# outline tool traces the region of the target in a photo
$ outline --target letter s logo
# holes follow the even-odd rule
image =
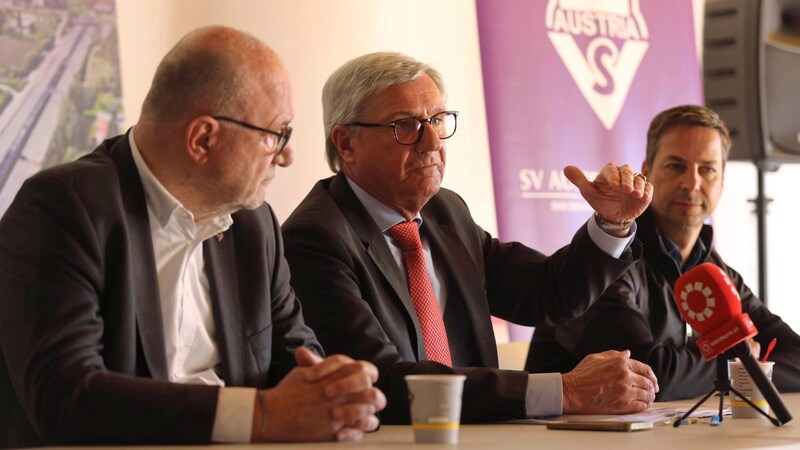
[[[587,55],[590,68],[596,81],[592,87],[598,94],[607,95],[613,93],[615,88],[614,77],[613,79],[612,72],[618,61],[619,55],[619,51],[614,42],[607,38],[597,38],[590,43],[587,49]]]

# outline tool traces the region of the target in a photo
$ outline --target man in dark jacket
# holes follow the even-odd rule
[[[68,444],[146,444],[355,439],[378,425],[374,413],[382,408],[386,398],[371,385],[378,377],[374,365],[339,355],[321,359],[322,347],[303,320],[300,304],[291,288],[277,220],[265,200],[266,188],[280,167],[290,166],[294,154],[288,142],[293,111],[288,75],[276,53],[252,36],[218,25],[189,33],[161,61],[136,126],[125,135],[112,138],[80,160],[40,172],[27,180],[0,223],[0,448]]]
[[[574,166],[564,171],[599,214],[578,231],[572,243],[549,257],[518,243],[502,243],[477,226],[463,200],[455,193],[440,186],[446,164],[447,139],[455,133],[458,113],[446,109],[444,84],[437,70],[406,55],[382,51],[352,59],[329,77],[322,94],[329,166],[338,175],[319,181],[283,225],[287,259],[292,269],[292,284],[303,304],[305,318],[326,350],[373,362],[380,371],[378,386],[385,391],[389,402],[380,419],[385,423],[409,423],[409,407],[404,375],[424,373],[465,373],[462,420],[473,422],[565,413],[618,413],[642,411],[650,406],[658,385],[649,368],[622,352],[607,352],[589,357],[569,374],[531,374],[499,369],[490,315],[525,324],[557,323],[577,316],[634,262],[641,249],[632,239],[633,221],[647,206],[652,187],[628,166],[606,165],[592,183]]]
[[[777,338],[777,344],[770,358],[775,364],[773,380],[778,389],[784,391],[800,391],[800,337],[776,315],[772,314],[744,283],[741,276],[726,264],[712,246],[712,226],[703,223],[713,212],[722,193],[725,163],[732,143],[727,129],[714,111],[700,106],[686,105],[667,110],[654,117],[648,132],[647,153],[642,172],[654,186],[654,196],[649,208],[637,221],[637,235],[644,245],[644,258],[633,265],[583,316],[556,327],[536,327],[527,363],[527,369],[536,372],[569,371],[587,354],[610,349],[630,349],[632,357],[650,365],[658,377],[660,390],[656,398],[661,401],[690,398],[705,394],[713,385],[716,363],[705,361],[694,342],[696,337],[681,317],[674,298],[673,285],[682,274],[702,262],[711,262],[722,268],[734,282],[741,298],[743,311],[749,314],[760,332],[750,344],[755,350],[764,349],[773,338]]]

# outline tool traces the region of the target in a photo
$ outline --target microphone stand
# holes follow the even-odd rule
[[[716,392],[720,393],[719,410],[719,418],[720,424],[723,420],[723,406],[725,395],[733,393],[748,404],[752,408],[765,417],[775,426],[781,426],[782,424],[779,420],[770,416],[742,394],[732,387],[729,371],[727,358],[722,354],[716,357],[716,377],[713,389],[709,392],[689,410],[675,421],[672,426],[676,428],[680,426],[682,420],[686,419],[712,395]]]

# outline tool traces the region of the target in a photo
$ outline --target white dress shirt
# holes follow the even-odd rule
[[[202,224],[196,224],[192,213],[167,191],[150,170],[141,155],[131,130],[129,138],[133,158],[141,179],[145,195],[157,273],[167,360],[167,371],[170,382],[225,386],[218,368],[220,360],[211,305],[208,279],[204,270],[203,241],[216,236],[220,237],[234,223],[230,214],[216,217]],[[256,389],[251,388],[220,388],[212,438],[215,442],[250,442],[252,421]]]

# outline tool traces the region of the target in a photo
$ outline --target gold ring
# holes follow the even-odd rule
[[[637,173],[634,175],[634,179],[636,177],[641,177],[646,184],[647,180],[646,176],[641,173]]]

